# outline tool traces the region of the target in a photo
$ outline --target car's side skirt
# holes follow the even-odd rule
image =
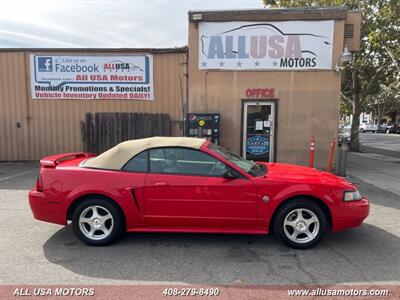
[[[160,232],[183,233],[203,233],[226,234],[268,234],[268,231],[266,229],[262,230],[255,229],[251,229],[225,228],[215,228],[217,229],[209,228],[172,228],[174,227],[169,228],[161,227],[157,228],[153,227],[144,227],[142,228],[128,228],[126,232]]]

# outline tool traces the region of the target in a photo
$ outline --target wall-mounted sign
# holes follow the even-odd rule
[[[246,88],[245,94],[247,98],[271,98],[275,97],[274,91],[275,92],[274,88],[248,88],[247,90]]]
[[[319,69],[332,69],[333,32],[334,20],[325,21],[298,21],[258,22],[200,22],[199,27],[199,69],[208,69],[255,70],[261,69],[284,70]]]
[[[255,135],[247,139],[246,144],[246,152],[247,152],[253,155],[261,155],[269,152],[269,140],[267,137],[259,135]]]
[[[36,55],[30,54],[30,61],[31,89],[33,99],[63,99],[114,100],[134,99],[143,100],[153,100],[153,55],[112,56],[74,56]]]

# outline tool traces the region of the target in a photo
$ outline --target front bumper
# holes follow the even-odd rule
[[[50,201],[45,197],[44,193],[36,191],[35,189],[29,192],[29,203],[35,219],[42,221],[64,225],[68,224],[66,219],[67,213],[66,208],[60,203]]]
[[[354,227],[360,226],[364,220],[368,217],[370,208],[369,202],[366,198],[362,198],[360,201],[343,202],[341,206],[337,207],[333,213],[332,227],[332,231],[335,232]]]

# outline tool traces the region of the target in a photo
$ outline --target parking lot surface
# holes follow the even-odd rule
[[[379,154],[395,156],[395,157],[400,158],[400,134],[372,133],[360,133],[361,150],[365,152],[377,153]]]
[[[293,250],[278,242],[273,236],[235,235],[140,233],[129,234],[119,243],[106,247],[88,247],[77,240],[73,234],[70,226],[66,227],[40,222],[33,219],[27,200],[27,193],[34,184],[38,171],[36,165],[31,163],[0,163],[0,284],[128,284],[139,283],[144,284],[175,283],[200,284],[286,284],[400,283],[400,228],[399,224],[400,198],[398,194],[385,190],[356,178],[350,178],[359,185],[359,190],[371,200],[371,215],[361,227],[338,233],[328,235],[320,245],[310,250]]]
[[[355,153],[349,152],[348,157],[347,173],[355,177],[364,179],[362,181],[376,185],[384,190],[392,192],[398,195],[400,200],[400,158],[395,158],[387,156],[383,156],[378,154],[362,153]]]

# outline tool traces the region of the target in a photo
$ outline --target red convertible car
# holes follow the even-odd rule
[[[97,156],[89,153],[66,153],[43,158],[40,162],[40,173],[35,187],[29,194],[29,202],[35,219],[65,225],[71,220],[73,229],[79,239],[90,245],[105,245],[114,242],[125,232],[187,232],[265,234],[272,231],[286,244],[295,248],[309,248],[319,242],[329,229],[334,232],[360,225],[369,213],[369,201],[362,197],[354,185],[337,176],[310,168],[288,164],[256,162],[246,160],[226,150],[203,139],[179,137],[155,137],[124,142]]]

